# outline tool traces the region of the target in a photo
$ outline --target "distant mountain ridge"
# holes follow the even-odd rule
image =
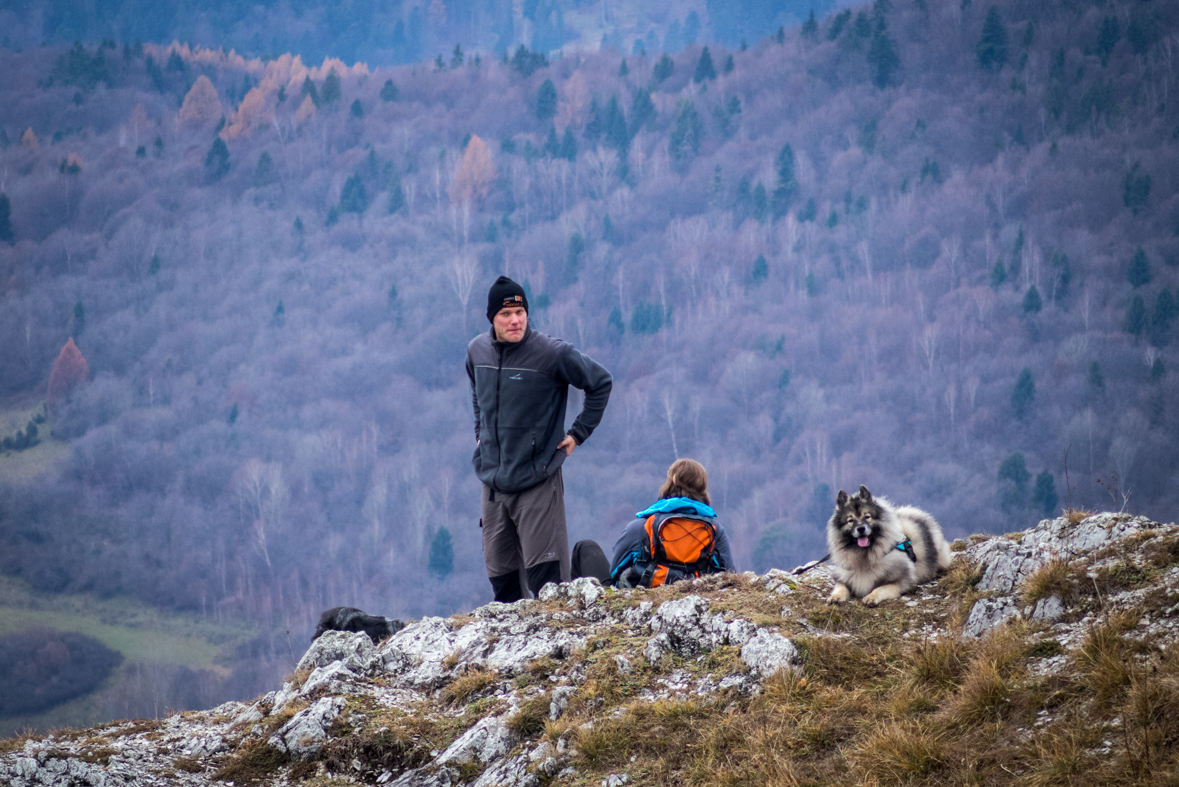
[[[231,49],[249,57],[276,56],[286,51],[316,62],[328,57],[377,66],[409,63],[449,53],[456,43],[468,51],[499,56],[521,44],[546,53],[587,51],[606,45],[628,54],[639,45],[654,54],[665,51],[675,54],[691,44],[720,43],[736,47],[743,38],[752,43],[784,26],[798,26],[812,10],[820,16],[843,3],[836,0],[773,2],[766,0],[685,0],[589,2],[585,0],[492,0],[396,0],[392,2],[315,3],[303,0],[287,3],[255,3],[231,0],[195,5],[173,2],[144,3],[139,0],[93,3],[76,0],[25,0],[0,10],[4,32],[0,46],[8,48],[80,41],[93,45],[105,40],[166,44],[176,41],[198,47]]]

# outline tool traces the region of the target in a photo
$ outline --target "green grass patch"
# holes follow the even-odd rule
[[[41,626],[85,634],[120,652],[128,661],[172,665],[183,665],[224,670],[235,646],[253,636],[254,632],[244,626],[217,625],[194,616],[167,614],[129,599],[100,599],[83,595],[52,595],[33,593],[21,580],[0,576],[0,634]]]

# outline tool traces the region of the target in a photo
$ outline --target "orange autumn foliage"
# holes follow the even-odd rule
[[[203,125],[216,123],[223,113],[221,103],[216,89],[208,77],[202,74],[197,79],[187,94],[177,116],[182,123],[192,125]]]
[[[54,363],[49,379],[47,394],[47,403],[51,408],[67,397],[74,388],[88,379],[89,369],[87,362],[71,337],[63,347]]]
[[[452,204],[485,199],[496,176],[496,171],[488,146],[479,136],[473,135],[469,141],[466,149],[456,168],[449,195]]]

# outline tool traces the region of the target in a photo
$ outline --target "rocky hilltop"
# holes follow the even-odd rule
[[[282,688],[251,702],[231,702],[212,710],[0,741],[0,781],[14,787],[214,784],[434,786],[684,784],[1159,784],[1179,781],[1179,658],[1173,653],[1179,612],[1179,528],[1121,514],[1071,514],[1019,533],[957,541],[954,566],[939,581],[877,608],[826,605],[832,581],[822,566],[797,578],[781,571],[715,576],[653,591],[604,589],[591,579],[546,588],[538,600],[486,605],[467,615],[419,620],[377,646],[362,634],[330,632],[313,644]]]

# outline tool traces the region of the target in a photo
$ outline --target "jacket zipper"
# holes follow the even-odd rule
[[[495,480],[498,480],[498,476],[502,469],[503,462],[502,455],[502,444],[498,430],[498,425],[500,409],[500,390],[503,364],[504,360],[504,349],[501,345],[499,349],[498,365],[496,383],[494,432],[497,445],[498,456]]]

